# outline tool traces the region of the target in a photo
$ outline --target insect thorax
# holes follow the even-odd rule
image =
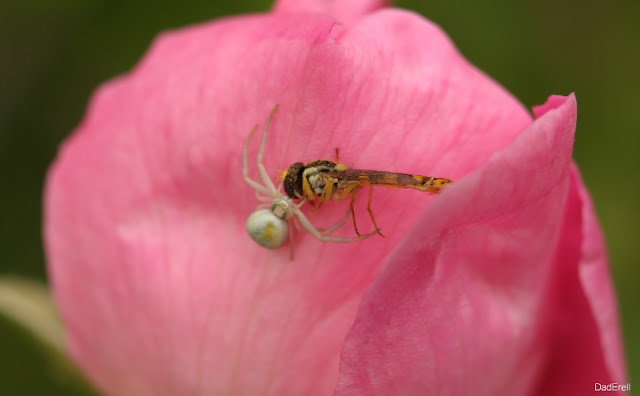
[[[322,192],[325,186],[325,179],[321,173],[328,171],[335,171],[337,163],[326,160],[316,160],[305,165],[301,163],[295,163],[288,168],[284,183],[284,189],[286,194],[291,198],[304,198],[303,180],[306,178],[314,193],[319,196]],[[314,197],[306,197],[311,199]]]
[[[334,171],[336,167],[336,163],[330,161],[324,160],[318,160],[307,164],[303,172],[303,178],[306,178],[309,183],[310,188],[316,196],[320,196],[324,190],[327,179],[323,173],[329,171]]]

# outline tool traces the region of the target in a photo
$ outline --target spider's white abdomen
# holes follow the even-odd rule
[[[252,213],[248,218],[246,222],[246,227],[247,231],[253,240],[257,242],[261,246],[272,249],[282,246],[287,238],[288,228],[287,222],[278,217],[270,209],[261,209]]]

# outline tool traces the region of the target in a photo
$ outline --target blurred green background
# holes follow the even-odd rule
[[[528,107],[544,103],[548,95],[576,92],[579,106],[578,127],[574,155],[593,198],[606,235],[620,307],[630,378],[640,379],[640,320],[636,304],[640,301],[639,270],[640,186],[638,173],[640,164],[640,1],[542,0],[535,2],[453,0],[448,2],[398,1],[396,6],[413,10],[442,26],[469,60],[507,88]],[[221,4],[211,0],[186,2],[138,1],[25,0],[0,2],[0,179],[2,183],[0,233],[0,275],[17,274],[44,281],[46,277],[40,233],[41,217],[41,193],[46,170],[56,153],[57,146],[81,120],[89,97],[98,84],[131,68],[146,50],[154,36],[162,31],[227,15],[268,10],[272,2],[242,0]],[[91,392],[71,377],[28,335],[5,317],[0,316],[0,395],[87,395]]]

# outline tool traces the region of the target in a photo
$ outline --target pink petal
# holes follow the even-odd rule
[[[547,330],[549,339],[548,354],[537,388],[537,395],[562,395],[576,393],[576,389],[592,390],[595,384],[626,383],[626,377],[615,298],[612,288],[605,248],[600,229],[588,195],[582,183],[577,169],[574,165],[571,170],[571,184],[562,233],[553,267],[547,304]]]
[[[384,0],[277,0],[274,9],[275,12],[284,13],[315,13],[329,15],[344,25],[351,25],[355,23],[362,17],[388,5],[388,2]]]
[[[602,255],[602,244],[584,237],[581,254],[579,227],[580,207],[576,202],[570,157],[575,129],[576,105],[574,97],[570,96],[552,106],[503,151],[497,153],[483,166],[432,202],[405,241],[391,258],[366,295],[342,353],[341,374],[336,395],[404,394],[495,395],[528,395],[535,389],[541,394],[570,394],[591,392],[597,380],[624,380],[614,304],[609,288],[596,293],[591,287],[580,286],[576,277],[585,278],[585,269],[578,270],[578,261],[586,246]],[[608,282],[606,260],[599,260],[593,265],[601,278]],[[568,295],[585,308],[574,316],[567,311],[577,307],[565,299]],[[605,298],[601,307],[587,307],[601,292]],[[555,348],[569,337],[575,337],[565,350]],[[586,207],[587,221],[593,220],[592,208]],[[558,371],[562,365],[564,371],[546,374],[551,367]],[[581,368],[590,369],[581,375],[575,375]],[[582,348],[584,354],[570,354]],[[585,291],[593,295],[583,298]]]

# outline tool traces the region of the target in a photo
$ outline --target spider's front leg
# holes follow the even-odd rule
[[[253,127],[244,143],[242,160],[243,164],[242,172],[243,178],[247,184],[255,190],[256,196],[262,195],[263,196],[271,196],[270,192],[267,187],[260,184],[254,180],[249,177],[248,156],[248,150],[249,144],[254,134],[258,128],[257,125]]]
[[[268,130],[273,116],[277,110],[279,105],[275,105],[266,121],[264,126],[259,149],[258,154],[256,158],[256,162],[257,166],[260,176],[262,182],[265,186],[271,193],[271,195],[275,195],[277,192],[276,188],[273,183],[269,177],[267,172],[263,164],[264,153],[266,145],[267,135]]]

